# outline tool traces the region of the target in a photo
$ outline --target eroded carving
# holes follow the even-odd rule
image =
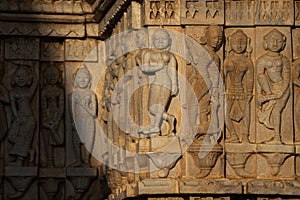
[[[33,162],[34,157],[33,156],[32,142],[34,135],[36,127],[36,122],[31,105],[32,100],[37,88],[37,77],[35,71],[32,67],[24,65],[20,65],[14,72],[11,77],[11,85],[13,88],[10,93],[11,105],[11,110],[13,114],[13,123],[9,131],[8,136],[9,141],[13,144],[11,151],[10,149],[10,154],[15,160],[9,164],[11,165],[24,166],[26,160],[28,165],[28,161]],[[27,159],[30,158],[30,160]]]
[[[44,42],[42,43],[41,52],[41,60],[46,61],[64,61],[64,44],[59,42]]]
[[[22,59],[26,60],[31,59],[39,59],[39,40],[37,39],[14,38],[16,39],[11,39],[6,41],[5,44],[5,58],[8,59]]]
[[[224,63],[224,70],[226,86],[226,99],[227,97],[226,106],[226,126],[228,131],[226,137],[226,141],[229,142],[237,143],[241,141],[244,142],[249,142],[248,138],[249,134],[250,118],[250,102],[252,98],[253,86],[253,71],[254,67],[250,57],[252,50],[250,46],[250,40],[244,32],[239,30],[234,33],[228,38],[229,42],[229,47],[227,50],[227,56]],[[238,123],[239,129],[235,127],[234,128],[234,123]],[[243,133],[238,134],[238,129]],[[243,136],[240,138],[237,136],[239,135]]]
[[[266,53],[258,59],[256,63],[257,71],[257,98],[259,106],[257,112],[257,116],[260,123],[264,124],[265,128],[274,129],[274,136],[272,139],[271,143],[280,144],[282,143],[281,136],[281,114],[286,105],[290,95],[290,88],[289,90],[290,82],[290,63],[287,57],[280,53],[285,47],[286,41],[286,37],[280,32],[276,29],[274,29],[270,32],[264,36],[264,46]]]
[[[69,61],[83,61],[83,60],[87,62],[88,61],[97,61],[97,44],[95,40],[90,40],[92,39],[84,41],[76,40],[67,40],[66,42],[65,59]]]
[[[289,0],[260,0],[255,2],[256,4],[255,20],[255,23],[258,24],[264,25],[271,24],[282,25],[286,24],[291,25],[293,24],[294,15],[293,17],[293,1]]]
[[[226,22],[226,24],[231,25],[253,25],[254,23],[254,5],[255,1],[251,0],[240,0],[234,1],[230,0],[226,0],[225,2],[226,14],[226,18],[225,16]]]

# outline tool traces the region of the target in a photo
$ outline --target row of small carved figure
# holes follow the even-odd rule
[[[275,28],[264,37],[266,53],[257,60],[257,85],[259,108],[257,115],[259,121],[269,128],[274,129],[274,143],[281,143],[281,115],[290,95],[290,87],[291,69],[289,61],[281,52],[285,48],[286,37]],[[150,135],[160,132],[161,120],[166,121],[170,127],[168,133],[173,134],[175,130],[175,116],[168,113],[169,103],[178,92],[178,84],[176,74],[177,65],[175,56],[167,50],[171,47],[171,37],[165,29],[159,29],[153,33],[153,41],[155,49],[141,49],[133,56],[137,64],[144,63],[140,66],[139,81],[151,74],[155,75],[154,82],[151,83],[149,93],[149,107],[151,121],[150,128],[139,131],[143,134]],[[231,35],[229,55],[224,62],[227,98],[227,113],[226,124],[231,135],[227,134],[227,139],[232,142],[240,142],[236,132],[231,121],[242,122],[245,128],[242,140],[248,141],[250,118],[249,107],[253,91],[253,65],[249,55],[248,37],[240,30]],[[10,152],[16,159],[14,164],[21,166],[32,150],[31,145],[36,127],[36,121],[30,104],[37,88],[37,79],[36,74],[32,68],[27,66],[21,66],[12,74],[11,83],[13,89],[9,92],[1,85],[1,103],[10,103],[14,120],[8,132],[7,120],[1,120],[2,134],[1,139],[8,133],[8,139],[13,145]],[[64,91],[60,85],[61,73],[57,67],[48,67],[44,73],[47,85],[42,92],[42,121],[45,134],[44,145],[46,149],[49,165],[53,165],[53,151],[52,146],[58,146],[64,143],[63,117],[64,107]],[[97,102],[96,94],[89,89],[92,75],[86,67],[81,67],[76,72],[73,91],[70,97],[72,109],[75,113],[77,126],[73,126],[74,132],[86,132],[89,136],[84,143],[93,144],[95,137],[95,119],[97,115]],[[219,26],[210,26],[205,31],[202,42],[214,63],[219,66],[220,60],[216,53],[221,46],[223,33]],[[118,81],[116,71],[118,63],[115,63],[115,68],[111,66],[110,71],[106,74],[103,99],[112,101],[104,105],[108,108],[110,103],[116,104],[118,101],[117,97],[110,96],[114,89],[110,83]],[[93,145],[89,145],[88,149],[84,148],[82,153],[79,147],[82,143],[75,133],[73,136],[73,142],[76,161],[74,166],[79,166],[82,160],[88,166]],[[204,95],[197,95],[200,107],[212,104],[210,114],[212,119],[212,115],[217,113],[217,103],[212,100],[206,100]],[[211,79],[206,90],[211,92],[213,99],[218,99],[218,94],[215,90],[219,83]],[[193,66],[199,63],[194,57]],[[126,54],[126,59],[130,59],[130,54]],[[1,119],[6,119],[6,116],[1,116]],[[195,86],[201,84],[194,82]],[[136,106],[136,110],[142,109]],[[199,116],[200,119],[207,118]],[[157,104],[162,106],[153,106]]]
[[[36,101],[36,92],[38,85],[37,76],[33,66],[19,65],[15,71],[11,74],[11,85],[12,89],[9,92],[4,85],[0,84],[0,120],[0,142],[6,138],[10,142],[6,151],[11,156],[9,166],[26,166],[31,165],[36,162],[37,151],[35,135],[37,126],[35,111],[32,107],[33,100]],[[55,152],[55,148],[63,148],[65,143],[65,127],[64,123],[65,97],[65,93],[62,84],[62,71],[54,64],[47,67],[43,72],[44,85],[41,91],[41,118],[40,157],[42,167],[54,167],[55,165],[63,167],[65,162],[59,161],[60,164],[55,163],[56,157],[63,158]],[[91,82],[91,74],[85,66],[77,69],[74,84],[74,89],[70,96],[70,105],[74,105],[70,109],[74,108],[77,115],[70,115],[77,117],[72,120],[72,146],[71,150],[73,155],[71,167],[90,167],[91,149],[81,148],[82,143],[77,133],[77,129],[81,128],[90,135],[88,142],[92,143],[95,133],[94,126],[97,107],[95,94],[89,89]],[[3,79],[4,73],[4,63],[0,64],[0,78]],[[1,152],[1,157],[3,157],[4,152]],[[10,109],[6,109],[9,105]],[[71,103],[74,99],[74,104]],[[12,118],[12,121],[7,120]]]
[[[167,31],[163,29],[154,30],[152,37],[153,49],[149,49],[145,42],[148,37],[145,32],[141,31],[137,33],[136,41],[138,50],[124,55],[122,59],[112,62],[106,75],[105,80],[103,96],[104,101],[103,105],[115,104],[119,103],[113,95],[113,91],[116,84],[123,76],[130,80],[130,77],[138,76],[137,81],[142,83],[138,87],[142,85],[145,77],[153,76],[154,80],[149,87],[149,104],[146,108],[137,106],[144,103],[136,101],[133,109],[138,111],[145,109],[149,110],[151,120],[149,129],[141,130],[141,133],[148,135],[155,134],[160,131],[161,121],[166,121],[169,125],[169,135],[177,128],[173,127],[177,117],[168,113],[170,102],[178,93],[178,87],[177,78],[174,72],[178,69],[176,57],[170,51],[172,43],[172,39]],[[291,64],[288,58],[281,53],[284,49],[286,44],[286,36],[276,29],[274,29],[264,36],[264,48],[266,52],[256,61],[257,97],[258,106],[257,117],[259,122],[264,125],[267,129],[274,130],[274,137],[268,142],[276,144],[282,144],[281,131],[282,127],[281,124],[282,113],[290,97],[290,80],[293,79],[294,84],[298,86],[299,70],[291,74]],[[252,48],[250,45],[250,39],[242,30],[238,30],[228,37],[228,44],[226,47],[226,57],[224,63],[224,69],[226,93],[226,117],[225,119],[227,130],[226,138],[228,142],[236,143],[243,142],[249,142],[250,112],[250,102],[253,98],[254,79],[254,65],[251,59]],[[215,66],[220,69],[220,59],[217,53],[223,42],[223,32],[220,26],[210,26],[205,29],[203,36],[200,39],[200,43],[205,49],[209,56],[209,61],[205,61],[195,53],[192,45],[187,44],[188,53],[191,54],[191,63],[194,68],[199,69],[203,69],[208,71],[200,74],[195,70],[187,70],[186,77],[193,89],[197,98],[200,109],[200,115],[190,119],[191,125],[198,124],[201,130],[201,125],[209,122],[217,132],[220,128],[218,117],[220,111],[218,108],[220,104],[219,99],[220,80],[211,74],[211,69]],[[236,130],[236,122],[241,129],[241,138],[239,138],[238,130]],[[137,66],[137,72],[132,72],[129,76],[127,72]],[[295,61],[295,69],[299,68],[298,65],[299,61]],[[122,89],[118,88],[117,90],[121,96]],[[162,105],[161,107],[153,106],[156,104]],[[296,110],[296,117],[299,112]],[[128,60],[133,60],[133,62],[128,62]],[[212,97],[207,98],[208,94]],[[204,74],[208,74],[207,78]],[[139,99],[138,95],[135,99]]]

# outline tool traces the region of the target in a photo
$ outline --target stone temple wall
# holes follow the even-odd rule
[[[148,0],[140,1],[118,0],[114,2],[107,0],[35,0],[31,1],[1,0],[0,7],[0,199],[134,199],[163,200],[264,199],[300,199],[300,108],[299,104],[300,46],[300,0]]]

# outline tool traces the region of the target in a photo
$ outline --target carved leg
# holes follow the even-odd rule
[[[83,160],[83,163],[85,167],[89,167],[90,166],[90,162],[91,154],[84,146],[85,145],[82,145],[81,150],[83,152],[81,152]]]
[[[228,131],[229,132],[226,132],[231,134],[226,134],[226,142],[233,143],[239,143],[239,140],[234,128],[233,123],[231,119],[230,114],[232,108],[233,102],[233,100],[229,99],[227,100],[226,109],[226,124]]]
[[[50,168],[54,167],[54,163],[53,150],[54,147],[48,143],[47,146],[47,167],[51,167]]]
[[[175,135],[175,120],[176,120],[175,116],[167,113],[164,113],[163,115],[163,119],[166,120],[169,126],[169,130],[168,134],[171,135]]]
[[[73,136],[72,139],[75,158],[75,162],[72,164],[71,165],[72,167],[76,167],[81,166],[81,152],[80,148],[81,148],[79,136],[78,137],[77,132],[73,132]]]
[[[151,106],[149,110],[150,112],[150,118],[151,120],[150,124],[150,128],[146,130],[143,131],[144,134],[158,134],[160,131],[160,126],[163,118],[164,108],[162,105],[158,104],[155,104]]]
[[[244,129],[242,135],[242,143],[249,143],[249,138],[248,140],[249,135],[250,119],[250,103],[246,101],[243,101],[244,107],[244,114],[243,121]]]
[[[281,109],[276,106],[276,104],[274,109],[273,110],[273,114],[272,112],[273,118],[274,128],[274,132],[275,132],[273,140],[272,139],[271,143],[276,144],[282,144],[280,132],[281,126]]]

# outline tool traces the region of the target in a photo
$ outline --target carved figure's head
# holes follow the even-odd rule
[[[55,85],[61,83],[61,74],[60,70],[56,67],[52,65],[48,67],[47,67],[44,72],[43,75],[46,85],[47,84],[51,85]]]
[[[235,32],[230,36],[230,46],[233,51],[238,54],[244,53],[247,47],[247,39],[248,39],[246,35],[242,30],[239,30]]]
[[[22,65],[18,67],[12,75],[11,78],[11,84],[14,88],[15,86],[22,87],[28,87],[32,84],[32,80],[33,78],[32,73],[29,67],[27,66]]]
[[[278,52],[282,51],[285,47],[286,43],[286,38],[281,32],[276,29],[274,29],[266,35],[264,37],[264,46],[265,50],[268,50],[274,52]]]
[[[145,28],[141,28],[143,29],[139,29],[136,34],[136,44],[137,48],[142,49],[142,48],[146,48],[148,43],[148,30]]]
[[[203,35],[200,39],[200,44],[205,45],[206,45],[214,51],[216,51],[221,47],[223,39],[223,34],[222,30],[220,26],[213,25],[206,28]]]
[[[171,38],[169,34],[166,30],[162,29],[156,29],[152,37],[152,41],[155,48],[163,50],[171,48],[170,47],[172,42]]]
[[[89,71],[85,65],[84,65],[80,67],[76,70],[75,74],[74,83],[75,88],[79,88],[83,89],[90,88],[91,84],[91,81],[92,77]]]

